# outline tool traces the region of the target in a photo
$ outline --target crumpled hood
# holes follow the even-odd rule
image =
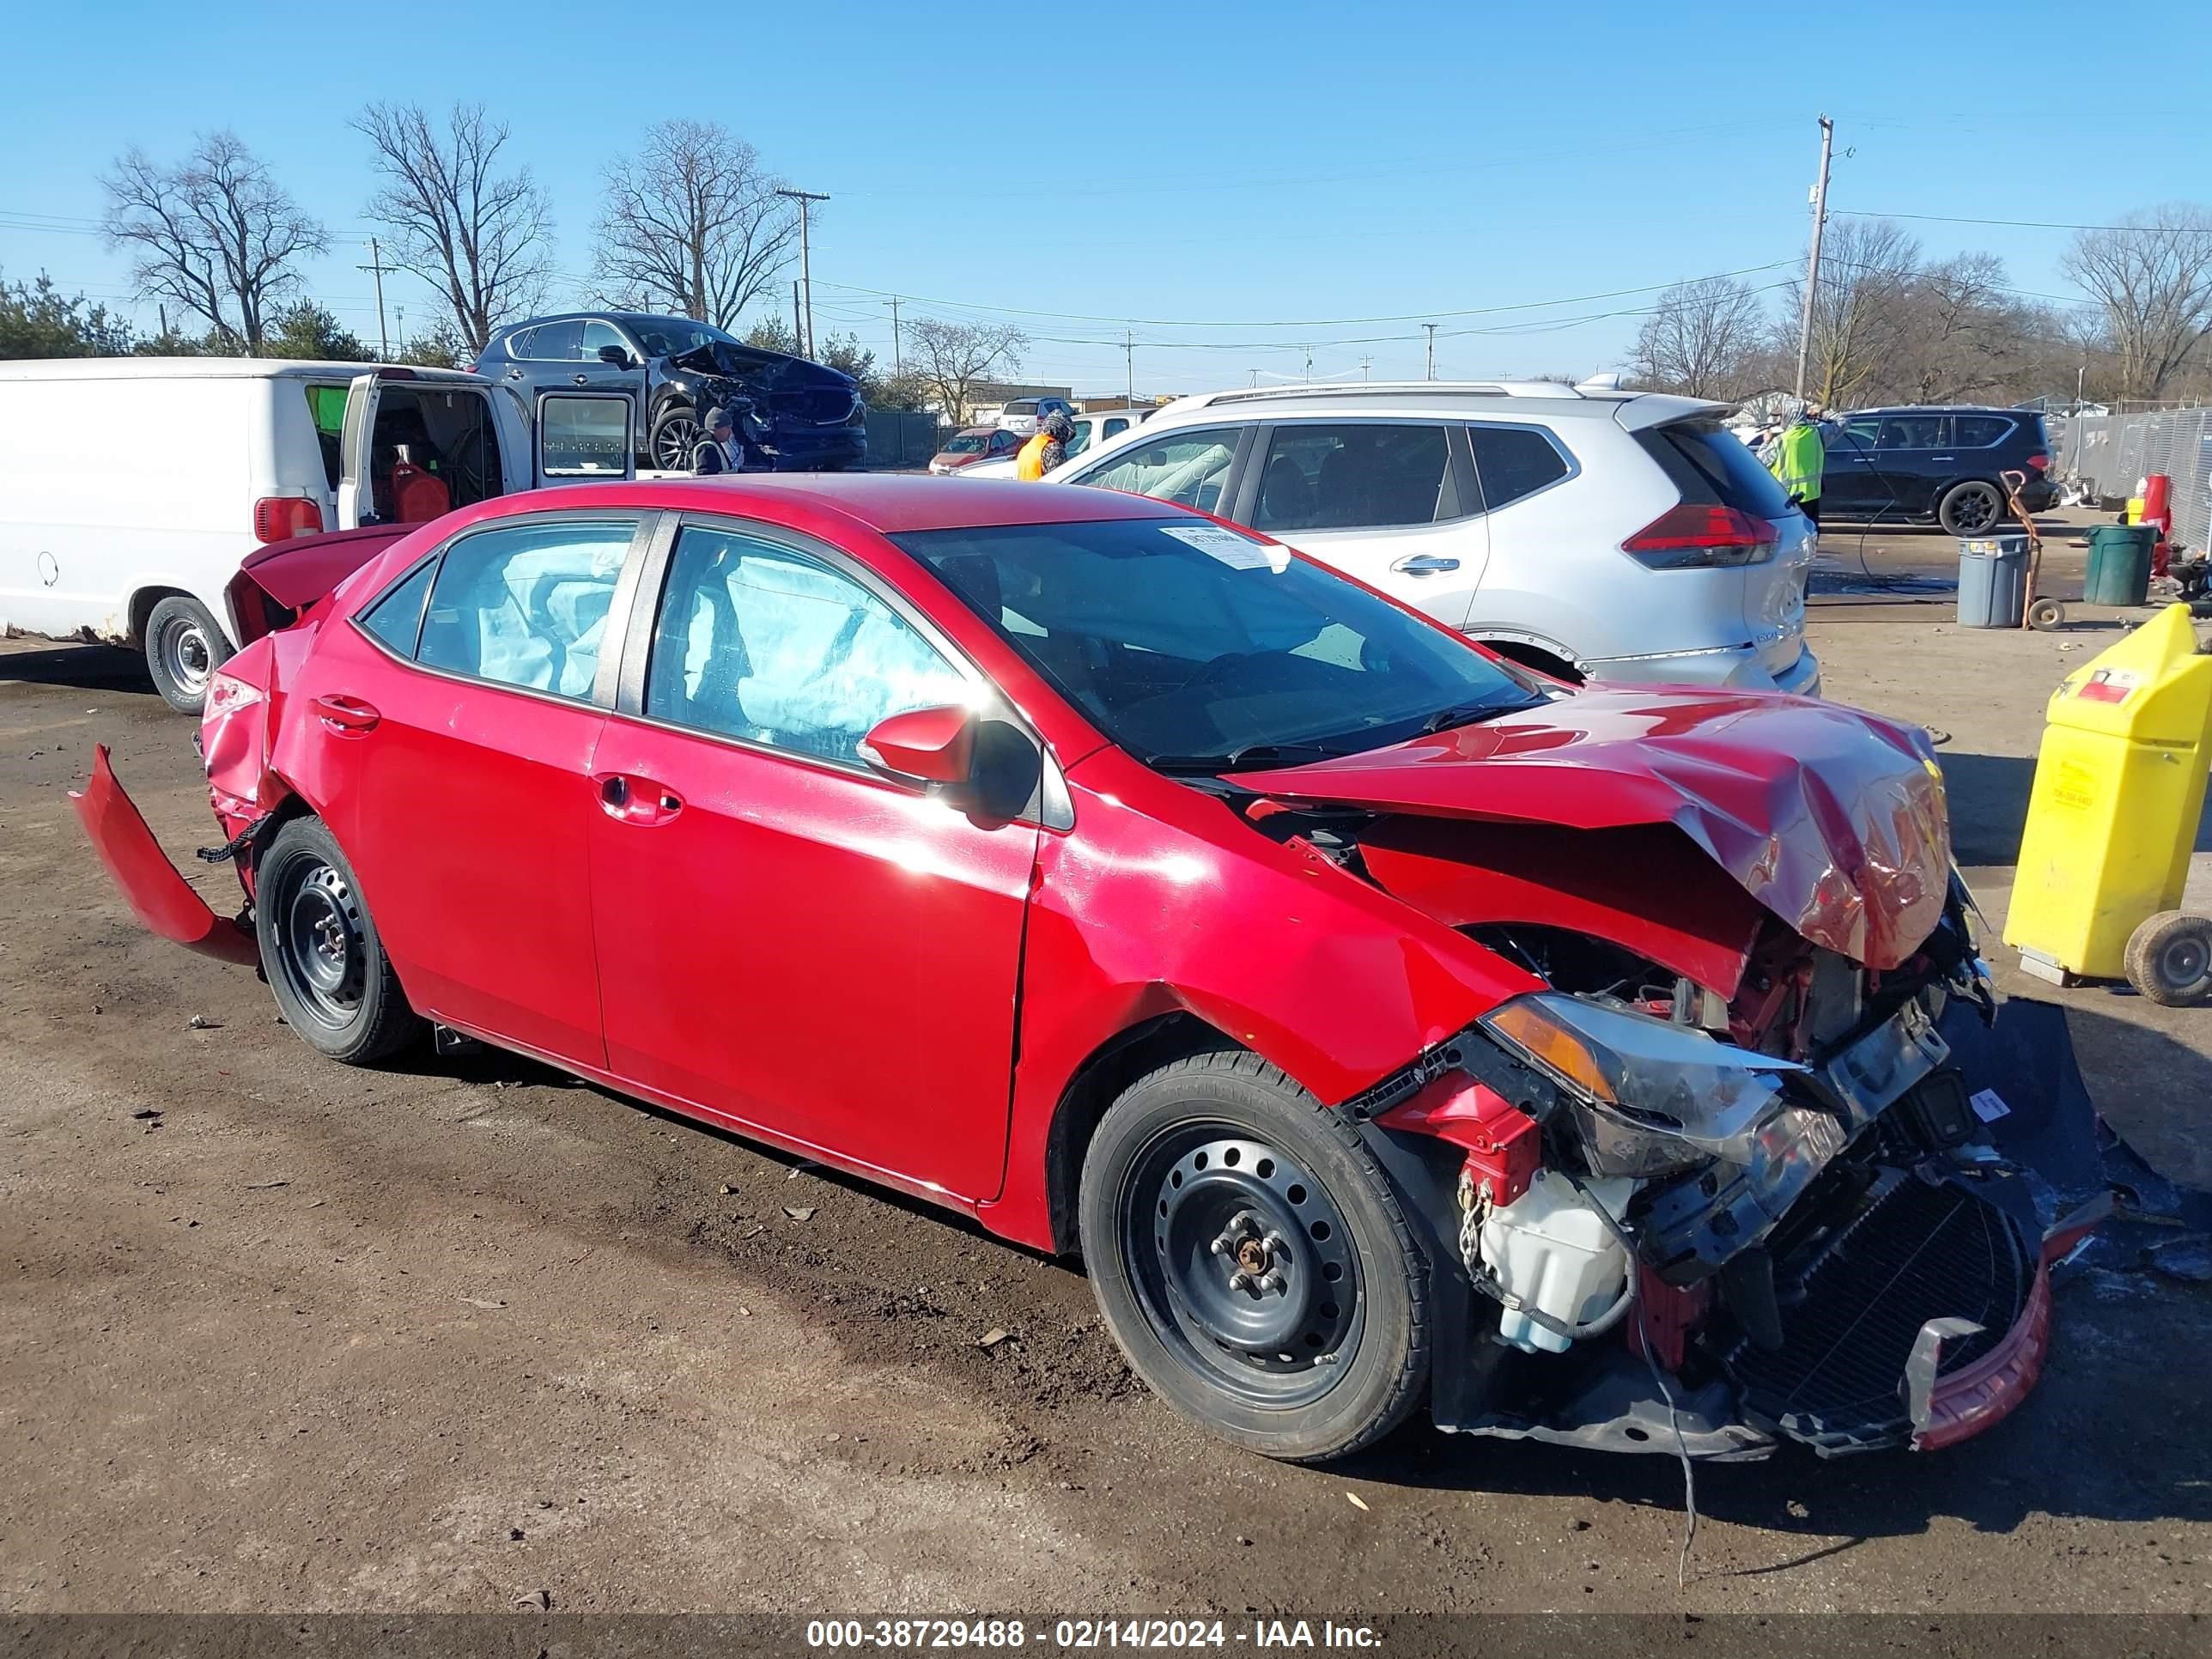
[[[1340,804],[1384,811],[1595,830],[1648,823],[1674,824],[1755,898],[1808,940],[1880,969],[1909,960],[1939,921],[1946,901],[1951,857],[1942,778],[1924,732],[1840,706],[1778,694],[1608,687],[1560,696],[1543,707],[1364,753],[1299,767],[1231,775],[1234,786],[1279,799]]]

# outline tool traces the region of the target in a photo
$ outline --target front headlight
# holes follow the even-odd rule
[[[1499,1006],[1479,1023],[1487,1033],[1564,1086],[1594,1176],[1652,1177],[1694,1168],[1717,1158],[1746,1164],[1757,1156],[1761,1133],[1778,1115],[1796,1113],[1780,1093],[1777,1075],[1805,1069],[1796,1063],[1725,1044],[1700,1031],[1653,1018],[1622,1006],[1552,992],[1525,994]]]

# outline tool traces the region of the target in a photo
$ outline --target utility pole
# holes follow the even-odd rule
[[[1133,331],[1125,327],[1125,370],[1127,377],[1126,387],[1125,407],[1133,407]]]
[[[1370,377],[1370,371],[1372,359],[1370,356],[1363,356],[1360,361],[1363,383],[1368,382]]]
[[[811,204],[830,199],[827,194],[783,188],[775,192],[779,196],[797,200],[799,204],[802,279],[805,292],[802,354],[810,357],[813,356],[814,344],[811,329],[811,292],[809,240],[810,209]]]
[[[1433,381],[1435,377],[1434,348],[1437,324],[1431,322],[1422,325],[1426,332],[1426,380]]]
[[[1808,264],[1802,307],[1795,382],[1795,396],[1802,402],[1804,398],[1819,273],[1832,146],[1833,122],[1823,113],[1819,117],[1821,136],[1820,169],[1812,196],[1812,226]]]
[[[793,335],[794,345],[797,354],[803,356],[808,355],[802,328],[800,301],[800,284],[795,279],[793,285]]]
[[[402,350],[405,350],[406,340],[404,327],[404,308],[403,304],[395,307],[398,335]]]
[[[895,295],[889,301],[892,318],[894,360],[894,379],[902,378],[902,362],[901,353],[901,336],[899,315],[900,298]]]
[[[380,338],[380,361],[390,361],[389,338],[386,330],[384,301],[380,277],[386,270],[399,270],[398,266],[387,266],[381,261],[378,239],[373,236],[370,240],[372,257],[370,264],[356,268],[373,272],[376,301],[379,314]]]

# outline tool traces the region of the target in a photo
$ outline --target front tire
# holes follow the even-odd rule
[[[316,1050],[344,1064],[365,1065],[386,1057],[418,1038],[422,1024],[405,1000],[349,865],[327,827],[316,818],[296,818],[283,825],[258,863],[255,888],[255,925],[264,972],[286,1023]]]
[[[1375,1443],[1404,1420],[1421,1395],[1430,1359],[1426,1265],[1388,1180],[1352,1125],[1258,1056],[1236,1050],[1194,1055],[1164,1066],[1134,1083],[1107,1111],[1086,1152],[1079,1206],[1079,1242],[1105,1322],[1139,1375],[1172,1405],[1231,1443],[1274,1458],[1310,1462],[1343,1456]]]
[[[204,606],[187,596],[172,595],[161,599],[150,611],[144,630],[143,647],[151,678],[163,699],[178,713],[196,715],[202,712],[209,684],[216,671],[234,653],[225,633]]]
[[[664,410],[653,422],[648,445],[649,459],[654,470],[667,471],[690,471],[694,452],[702,436],[696,411],[687,405],[674,405]]]
[[[1995,485],[1981,480],[1971,480],[1953,485],[1942,496],[1937,510],[1938,521],[1945,532],[1955,536],[1976,536],[1992,530],[2003,520],[2008,508],[2003,495]]]

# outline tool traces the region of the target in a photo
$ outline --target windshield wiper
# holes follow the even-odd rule
[[[1212,775],[1241,769],[1255,763],[1296,764],[1310,760],[1337,758],[1340,750],[1314,744],[1256,743],[1242,746],[1226,754],[1212,756],[1157,755],[1147,757],[1146,763],[1156,771],[1170,775]]]
[[[1539,697],[1506,702],[1490,702],[1452,706],[1437,711],[1427,719],[1420,728],[1422,734],[1431,734],[1448,728],[1476,723],[1484,720],[1540,706],[1544,700]]]

